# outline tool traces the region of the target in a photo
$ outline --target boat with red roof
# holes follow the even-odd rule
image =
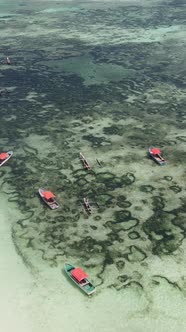
[[[59,203],[56,201],[55,197],[57,197],[53,194],[54,193],[43,188],[39,188],[39,192],[38,190],[40,196],[45,203],[52,209],[57,209],[59,207]]]
[[[4,152],[0,153],[0,166],[4,165],[11,157],[13,155],[13,151],[7,151],[9,152]]]
[[[87,278],[88,278],[88,276],[82,269],[78,267],[76,268],[72,265],[68,263],[65,263],[64,267],[65,271],[72,281],[83,291],[88,295],[90,295],[95,292],[96,288],[92,284]]]
[[[149,153],[150,157],[160,165],[161,165],[161,166],[166,164],[166,160],[162,157],[161,153],[162,153],[160,149],[158,148],[153,147],[149,148]]]

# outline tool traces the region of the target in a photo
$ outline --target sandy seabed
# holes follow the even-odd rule
[[[1,323],[1,331],[31,331],[28,326],[30,311],[31,290],[33,286],[33,279],[17,254],[11,237],[11,224],[15,218],[16,209],[14,210],[8,203],[5,196],[1,194],[0,205],[0,278],[0,295],[1,293],[0,301]]]
[[[151,292],[151,310],[147,298],[138,293],[134,290],[130,289],[118,293],[114,290],[106,290],[100,294],[96,294],[90,299],[85,296],[75,287],[69,283],[63,275],[57,274],[55,270],[48,271],[35,275],[31,275],[16,252],[12,241],[10,228],[12,223],[20,217],[16,207],[13,203],[9,203],[4,195],[0,194],[0,199],[0,268],[0,298],[1,328],[3,332],[29,332],[33,331],[38,332],[42,332],[77,331],[81,332],[106,331],[112,332],[126,330],[131,332],[150,331],[157,331],[162,332],[169,331],[173,332],[180,331],[185,331],[185,320],[183,319],[185,310],[185,303],[184,298],[170,288],[164,286],[157,291]]]

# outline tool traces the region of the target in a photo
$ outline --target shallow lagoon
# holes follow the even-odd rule
[[[9,15],[2,1],[1,5],[8,17],[2,17],[1,50],[1,150],[14,149],[14,156],[8,166],[1,169],[1,192],[6,203],[4,209],[12,209],[16,212],[9,218],[4,210],[4,218],[9,220],[10,226],[5,232],[11,232],[15,250],[21,258],[16,270],[24,263],[33,280],[24,292],[34,294],[25,298],[29,303],[24,310],[26,318],[32,312],[32,326],[35,331],[49,331],[69,330],[69,318],[72,322],[71,329],[78,325],[78,331],[107,331],[126,329],[130,331],[171,331],[184,330],[185,294],[185,175],[184,171],[185,157],[185,77],[183,68],[185,39],[184,28],[184,6],[151,2],[152,6],[146,3],[142,5],[137,2],[130,5],[122,0],[114,5],[108,1],[104,3],[86,1],[82,3],[45,1],[24,3],[20,2],[9,7]],[[84,267],[97,287],[97,293],[90,299],[85,298],[66,278],[62,270],[65,261]],[[36,192],[41,185],[54,190],[62,206],[58,211],[50,211],[41,205]],[[168,162],[165,167],[159,167],[147,158],[146,152],[150,144],[161,147]],[[84,195],[100,205],[89,218],[82,210],[81,201]],[[93,172],[87,173],[82,169],[78,155],[81,150],[93,166]],[[8,66],[3,62],[7,55],[12,59],[12,65]],[[39,306],[46,317],[35,309]],[[101,168],[95,160],[101,161]],[[17,301],[15,293],[12,301]]]

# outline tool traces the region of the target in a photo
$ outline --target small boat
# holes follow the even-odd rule
[[[101,162],[97,159],[96,160],[97,162],[100,167],[102,167],[102,166]]]
[[[65,271],[70,278],[75,282],[75,284],[79,286],[81,290],[85,292],[88,295],[90,295],[95,292],[96,289],[95,286],[92,285],[87,278],[88,276],[82,269],[78,267],[76,269],[73,265],[66,263],[65,263],[64,267]]]
[[[0,166],[1,166],[7,162],[11,157],[13,155],[13,151],[7,151],[9,152],[4,152],[0,153]]]
[[[55,196],[51,191],[47,191],[46,189],[40,188],[39,187],[39,191],[38,191],[40,196],[47,205],[52,209],[57,209],[59,206],[58,202],[56,201]]]
[[[92,167],[91,166],[86,159],[82,153],[80,151],[80,160],[81,160],[83,165],[85,169],[90,170]]]
[[[92,213],[92,209],[90,205],[89,200],[87,198],[83,198],[83,205],[88,214],[91,214]]]
[[[9,58],[9,57],[6,58],[6,62],[9,66],[11,63],[11,62]]]
[[[161,150],[157,148],[156,148],[152,147],[154,148],[149,148],[149,153],[150,157],[160,165],[161,165],[161,166],[166,164],[166,163],[165,159],[161,156]]]

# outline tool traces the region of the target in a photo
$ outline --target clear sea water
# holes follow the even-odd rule
[[[0,71],[0,139],[2,151],[13,150],[14,155],[7,165],[0,169],[1,181],[1,195],[7,202],[4,209],[12,209],[14,215],[10,224],[10,233],[15,252],[34,280],[32,305],[34,312],[31,319],[35,331],[55,331],[71,329],[78,331],[145,331],[184,331],[185,321],[185,262],[185,171],[186,149],[185,112],[186,100],[185,61],[185,22],[186,8],[183,1],[130,1],[32,1],[27,2],[21,1],[0,1],[0,56],[1,60]],[[92,298],[86,298],[65,276],[63,266],[66,261],[85,269],[98,290]],[[57,211],[50,211],[40,201],[37,193],[40,186],[55,192],[61,206]],[[150,145],[160,147],[167,162],[166,166],[160,167],[149,158],[147,153]],[[83,153],[92,166],[92,171],[88,172],[82,168],[79,158],[79,152]],[[93,209],[92,215],[88,216],[82,205],[84,196],[90,199]],[[10,57],[11,65],[6,65],[6,57]],[[41,312],[35,310],[37,306],[42,307]],[[45,312],[47,320],[40,313]],[[31,313],[26,306],[25,312]]]

